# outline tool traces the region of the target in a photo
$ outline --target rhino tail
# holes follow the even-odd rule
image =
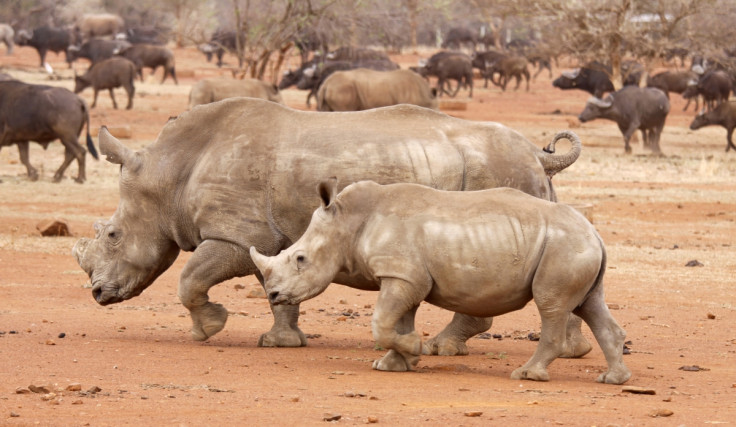
[[[87,130],[86,135],[86,141],[87,147],[91,155],[97,160],[99,160],[99,155],[95,147],[92,139],[90,133],[90,122],[89,109],[83,100],[83,109],[85,114]]]
[[[580,138],[573,132],[569,130],[565,130],[557,133],[551,142],[537,155],[547,175],[550,179],[557,173],[568,167],[576,161],[580,155],[582,146]],[[567,153],[561,154],[555,154],[555,143],[561,139],[568,139],[571,143],[571,148]]]

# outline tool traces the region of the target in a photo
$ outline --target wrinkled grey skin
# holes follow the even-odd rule
[[[579,116],[579,120],[584,123],[597,118],[607,119],[616,122],[623,135],[625,144],[625,152],[629,155],[632,151],[629,141],[638,128],[642,133],[643,145],[655,154],[661,154],[659,143],[661,134],[670,108],[669,100],[664,92],[656,88],[641,88],[637,86],[628,86],[609,95],[602,100],[593,96],[589,99],[584,109]]]
[[[439,104],[435,92],[431,90],[428,82],[414,72],[409,70],[378,71],[365,68],[359,68],[353,70],[337,71],[332,74],[322,83],[317,92],[317,110],[322,111],[357,111],[400,104],[410,104],[438,110]]]
[[[570,132],[561,132],[546,150],[553,152],[556,139],[570,138],[573,146],[567,154],[552,154],[536,147],[518,133],[498,123],[464,121],[427,109],[406,105],[349,113],[325,113],[297,111],[272,102],[250,98],[234,98],[197,107],[168,122],[152,145],[134,153],[102,128],[98,144],[110,162],[121,165],[119,206],[110,220],[95,224],[96,239],[80,239],[73,249],[74,256],[90,277],[96,302],[105,305],[120,302],[138,295],[174,262],[180,250],[194,252],[181,273],[178,296],[193,318],[192,335],[195,340],[206,340],[224,328],[228,312],[223,306],[209,301],[208,288],[229,279],[258,273],[247,252],[252,245],[265,255],[275,255],[295,242],[306,229],[317,202],[312,191],[323,178],[337,175],[344,184],[369,179],[382,183],[412,182],[447,190],[471,190],[511,186],[543,199],[555,200],[550,177],[574,162],[580,154],[580,139]],[[465,340],[490,328],[491,320],[458,314],[429,346],[435,354],[467,354]],[[298,306],[272,306],[276,323],[259,341],[260,346],[306,346],[306,338],[297,325],[299,310]],[[580,319],[572,318],[570,356],[584,355],[591,346],[579,332]],[[378,283],[361,276],[338,276],[337,282],[362,289],[377,290]]]
[[[214,79],[203,79],[194,84],[190,92],[189,101],[189,108],[200,105],[223,100],[229,98],[243,96],[264,99],[278,103],[283,104],[282,98],[277,87],[257,79],[234,79],[216,78]]]
[[[533,357],[523,366],[513,371],[510,378],[549,381],[547,366],[564,352],[567,319],[571,312],[581,316],[591,328],[608,362],[608,370],[598,377],[598,383],[622,384],[632,376],[621,358],[626,334],[611,315],[605,303],[602,280],[606,263],[605,249],[597,232],[585,218],[571,207],[538,199],[514,189],[501,188],[471,192],[440,191],[416,184],[394,184],[382,186],[370,181],[353,183],[337,195],[337,179],[320,183],[318,190],[322,205],[314,213],[306,231],[298,241],[275,257],[261,256],[253,246],[249,253],[262,274],[266,292],[272,304],[297,304],[321,294],[338,274],[369,277],[381,285],[372,320],[372,329],[376,344],[390,351],[372,364],[374,369],[386,371],[407,371],[417,364],[422,351],[421,337],[414,329],[414,315],[422,300],[452,311],[479,317],[495,316],[520,309],[533,299],[540,313],[542,325],[539,345]]]

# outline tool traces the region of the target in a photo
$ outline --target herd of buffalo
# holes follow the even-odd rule
[[[455,97],[462,88],[472,99],[474,78],[479,75],[487,88],[490,81],[505,91],[510,80],[516,80],[516,90],[525,79],[527,92],[530,80],[546,69],[552,78],[552,58],[532,42],[512,43],[502,50],[490,46],[489,41],[460,29],[451,29],[440,51],[405,71],[382,51],[365,48],[343,47],[330,51],[326,41],[309,34],[293,38],[301,53],[301,66],[285,72],[278,85],[247,79],[206,79],[193,86],[188,107],[236,96],[250,96],[282,103],[279,91],[293,86],[308,91],[306,102],[308,108],[316,100],[318,111],[355,111],[405,103],[438,110],[438,98],[444,95]],[[691,124],[692,130],[708,125],[721,125],[727,129],[727,151],[733,147],[732,134],[736,124],[736,107],[727,102],[732,89],[736,89],[735,52],[727,52],[723,55],[705,57],[693,54],[690,68],[647,75],[643,66],[635,61],[624,61],[621,66],[623,88],[616,91],[611,80],[611,66],[595,61],[563,73],[552,82],[556,88],[585,90],[592,95],[579,117],[581,122],[602,118],[615,121],[623,135],[626,153],[631,152],[630,141],[637,129],[642,132],[644,145],[654,153],[660,153],[659,140],[669,109],[669,93],[678,93],[698,108],[702,98],[703,108]],[[113,89],[123,87],[127,95],[127,110],[133,107],[136,75],[142,79],[142,68],[164,68],[162,83],[170,76],[177,85],[174,52],[166,46],[166,38],[156,31],[143,28],[127,28],[122,18],[113,14],[89,14],[72,27],[57,28],[44,25],[33,29],[16,29],[0,23],[0,41],[6,45],[7,55],[12,55],[16,45],[33,47],[39,54],[41,66],[54,73],[46,61],[47,52],[64,53],[69,66],[83,57],[91,64],[83,74],[75,74],[75,94],[90,86],[95,91],[91,108],[95,108],[99,91],[108,89],[114,108],[118,108]],[[66,148],[65,161],[54,177],[59,181],[70,162],[77,158],[79,169],[78,182],[84,182],[84,149],[72,135],[78,136],[89,121],[86,103],[72,96],[64,89],[38,85],[27,85],[0,71],[0,94],[0,123],[3,129],[0,146],[18,145],[21,159],[31,179],[37,179],[37,173],[28,160],[28,141],[44,144],[60,139]],[[224,53],[234,51],[237,45],[235,32],[218,30],[199,49],[210,60],[214,55],[220,67]],[[460,49],[469,43],[474,52],[469,55]],[[436,78],[436,86],[430,88],[429,77]],[[530,72],[532,67],[538,68],[533,77]],[[483,43],[485,50],[475,51]]]
[[[496,50],[481,39],[472,39],[473,54],[463,52],[463,32],[450,32],[441,49],[415,67],[403,69],[384,52],[368,48],[342,47],[331,50],[324,44],[293,40],[302,53],[300,67],[286,71],[277,85],[251,79],[203,79],[191,86],[189,112],[167,122],[155,142],[138,151],[128,148],[102,127],[98,147],[108,161],[121,166],[120,204],[110,220],[95,223],[95,239],[80,238],[71,252],[92,283],[92,295],[101,306],[137,297],[173,264],[181,251],[193,252],[181,274],[178,296],[192,316],[192,339],[204,341],[223,330],[229,313],[222,305],[209,301],[208,289],[230,278],[256,274],[267,291],[275,321],[272,329],[261,336],[258,346],[306,346],[306,337],[298,327],[299,303],[320,293],[331,282],[380,293],[372,324],[377,343],[390,351],[373,365],[376,370],[411,371],[422,354],[464,355],[467,339],[490,328],[492,317],[522,308],[534,297],[543,322],[540,346],[527,364],[512,373],[512,378],[547,381],[547,367],[556,357],[581,357],[593,348],[579,331],[583,320],[591,327],[609,366],[597,381],[621,385],[632,375],[621,359],[625,334],[604,304],[602,279],[606,268],[605,246],[591,224],[573,208],[557,202],[551,178],[575,162],[581,151],[581,140],[571,131],[560,132],[543,150],[503,124],[462,120],[439,113],[439,98],[465,92],[471,100],[476,76],[505,90],[513,79],[517,90],[546,69],[552,77],[552,59],[531,42]],[[162,85],[169,76],[177,84],[174,53],[157,33],[128,27],[118,15],[87,15],[71,28],[40,27],[29,30],[0,25],[0,37],[11,56],[15,45],[35,47],[45,70],[54,73],[46,61],[47,52],[64,52],[69,65],[83,57],[90,65],[84,74],[75,74],[75,90],[25,83],[0,72],[0,147],[16,144],[31,181],[39,178],[29,159],[29,141],[45,146],[58,138],[65,147],[64,161],[53,177],[58,183],[73,160],[78,164],[77,182],[85,182],[85,152],[99,157],[90,134],[90,108],[96,108],[98,91],[107,89],[117,109],[113,89],[122,87],[128,95],[127,109],[133,108],[136,76],[142,80],[142,68],[164,68]],[[616,91],[610,66],[595,61],[562,74],[552,82],[556,88],[585,90],[592,95],[579,116],[581,122],[602,118],[617,122],[628,154],[632,135],[640,129],[645,147],[657,154],[673,91],[704,106],[691,125],[692,130],[712,123],[728,128],[728,152],[736,119],[736,109],[728,101],[736,77],[725,59],[693,57],[688,71],[660,73],[644,78],[645,68],[632,60],[621,64],[622,88]],[[414,314],[423,300],[456,313],[442,333],[424,343],[414,329]],[[221,66],[224,54],[238,45],[233,32],[219,31],[198,49]],[[306,103],[316,100],[318,114],[285,107],[279,91],[292,86],[308,91]],[[562,138],[572,142],[568,153],[555,153],[555,143]],[[90,107],[77,94],[91,86],[95,97]],[[86,125],[86,149],[78,142]]]

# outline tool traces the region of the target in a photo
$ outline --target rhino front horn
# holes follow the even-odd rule
[[[259,253],[255,247],[251,246],[249,251],[251,259],[255,265],[264,277],[266,276],[270,266],[270,258]]]
[[[116,138],[111,134],[106,126],[102,126],[99,132],[99,143],[101,154],[106,155],[107,160],[112,163],[125,166],[133,170],[137,170],[141,163],[141,160],[138,154],[124,145]]]

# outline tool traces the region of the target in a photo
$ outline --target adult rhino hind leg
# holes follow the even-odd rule
[[[192,338],[197,341],[204,341],[216,334],[223,329],[227,320],[228,313],[224,306],[209,301],[208,291],[212,286],[234,277],[247,275],[247,266],[243,261],[249,259],[248,252],[241,247],[228,242],[213,240],[207,240],[198,246],[182,271],[179,283],[178,295],[182,303],[190,312],[192,319]]]
[[[428,340],[422,347],[422,354],[429,355],[451,356],[462,355],[468,355],[468,350],[466,341],[477,334],[487,331],[491,327],[493,319],[492,317],[483,318],[471,316],[459,313],[455,313],[451,322],[436,336]]]
[[[305,334],[298,328],[299,305],[271,305],[271,309],[274,316],[274,323],[271,330],[261,335],[258,342],[258,347],[301,347],[307,345],[307,340]]]

